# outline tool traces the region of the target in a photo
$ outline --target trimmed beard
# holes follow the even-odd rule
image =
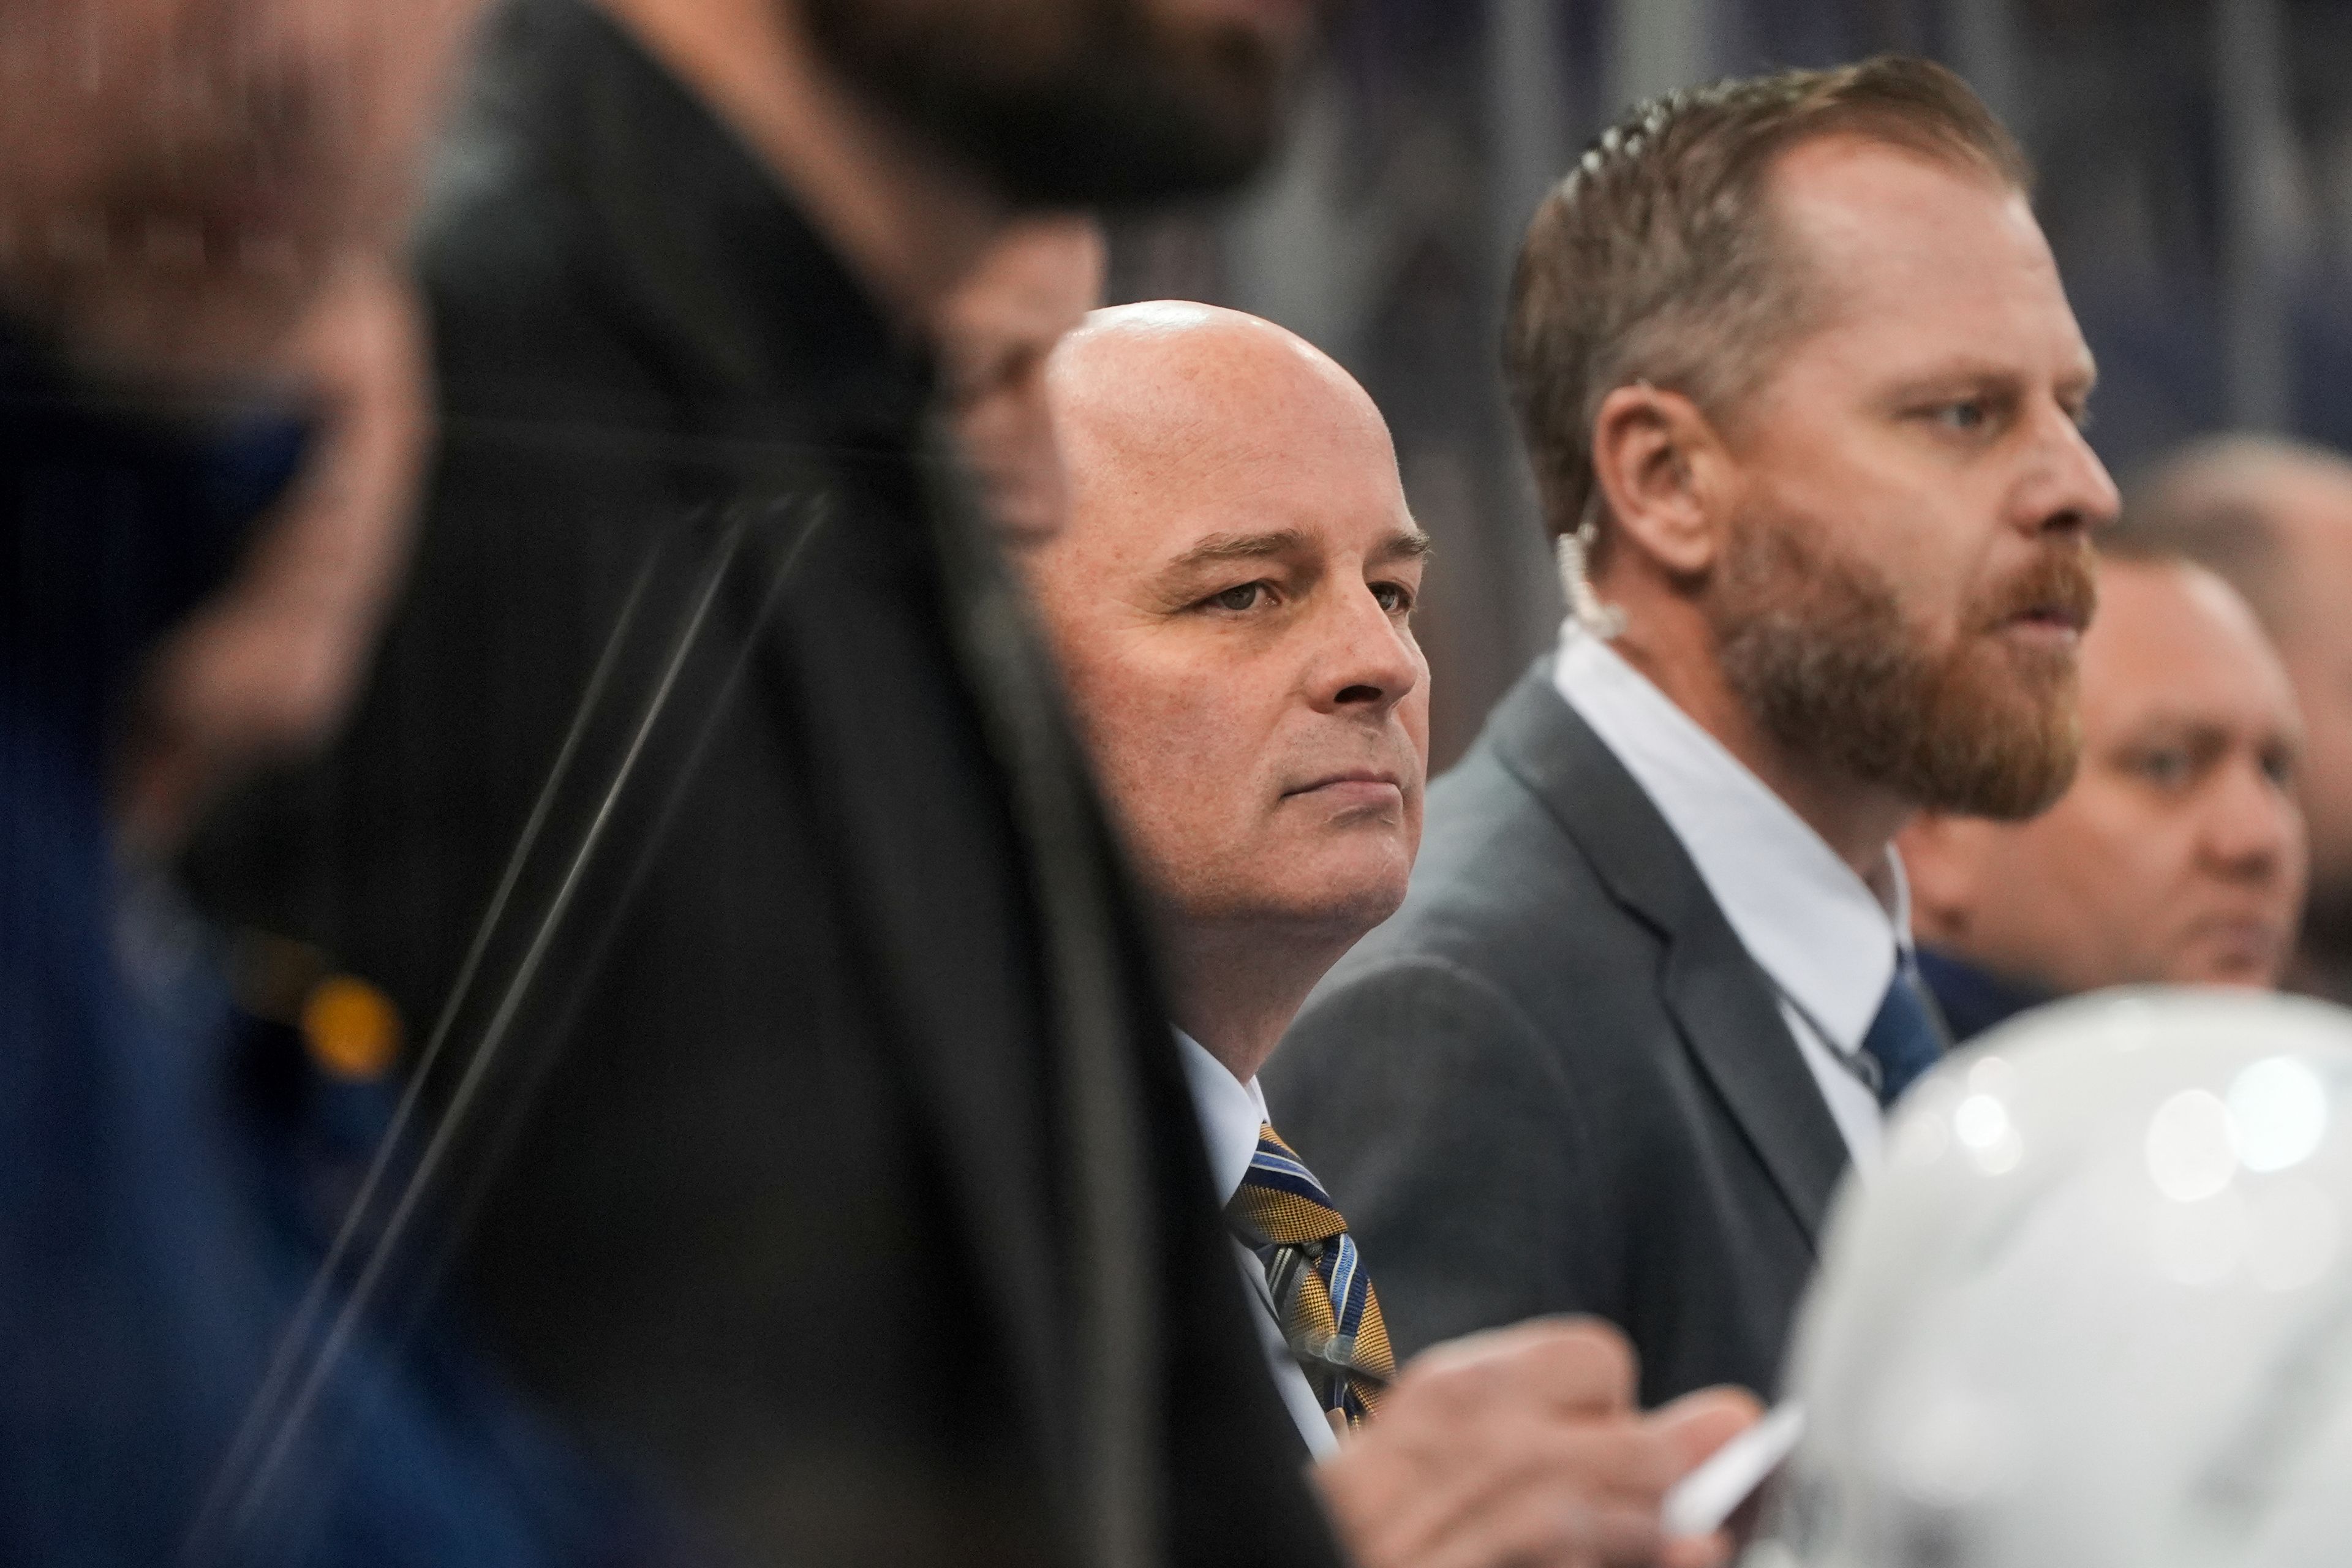
[[[1922,809],[2015,821],[2032,816],[2054,803],[2072,781],[2081,749],[2076,654],[2021,647],[1995,639],[1993,630],[2023,611],[2054,605],[2087,619],[2095,602],[2095,580],[2088,544],[2053,545],[2032,564],[1972,599],[1960,613],[1958,635],[1948,649],[1927,647],[1891,584],[1864,560],[1834,556],[1802,537],[1802,524],[1753,516],[1743,520],[1703,601],[1728,685],[1753,719],[1784,748],[1822,760]]]

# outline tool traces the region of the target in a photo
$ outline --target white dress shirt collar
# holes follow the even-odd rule
[[[1228,1204],[1240,1188],[1256,1152],[1262,1126],[1268,1121],[1264,1095],[1255,1079],[1243,1082],[1186,1032],[1177,1028],[1175,1032],[1195,1110],[1200,1119],[1219,1204]]]
[[[1200,1121],[1220,1205],[1229,1203],[1238,1191],[1255,1155],[1262,1126],[1267,1122],[1265,1098],[1255,1079],[1243,1082],[1183,1030],[1174,1029],[1192,1099]],[[1245,1286],[1259,1309],[1252,1314],[1262,1352],[1277,1392],[1310,1455],[1319,1459],[1338,1452],[1338,1437],[1300,1367],[1291,1354],[1276,1316],[1264,1266],[1255,1252],[1235,1237],[1230,1246]]]
[[[1558,690],[1620,761],[1675,833],[1738,938],[1774,985],[1843,1055],[1854,1053],[1880,1007],[1909,936],[1908,894],[1901,863],[1891,845],[1887,851],[1891,900],[1886,903],[1775,793],[1603,640],[1584,631],[1571,616],[1564,626],[1553,676]]]

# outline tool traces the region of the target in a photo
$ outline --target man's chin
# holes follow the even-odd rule
[[[1381,841],[1332,847],[1337,852],[1296,856],[1283,889],[1273,889],[1266,907],[1291,923],[1354,940],[1391,916],[1405,898],[1412,858],[1410,848],[1388,834]]]

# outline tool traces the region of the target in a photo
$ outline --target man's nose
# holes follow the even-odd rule
[[[1316,705],[1334,710],[1359,710],[1382,717],[1411,692],[1424,676],[1422,660],[1407,632],[1367,587],[1356,586],[1341,595],[1330,616],[1313,684]]]
[[[2210,864],[2219,872],[2236,879],[2269,882],[2290,869],[2304,851],[2304,825],[2301,810],[2290,793],[2276,784],[2259,763],[2250,758],[2233,760],[2224,768],[2208,799],[2200,824],[2200,848]]]
[[[2068,533],[2085,538],[2114,521],[2121,511],[2121,499],[2116,483],[2074,419],[2053,406],[2046,421],[2048,428],[2025,493],[2021,496],[2020,518],[2024,526],[2034,534]]]

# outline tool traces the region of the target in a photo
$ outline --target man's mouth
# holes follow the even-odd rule
[[[1309,796],[1371,803],[1401,799],[1403,794],[1402,783],[1393,772],[1374,768],[1357,768],[1337,771],[1315,778],[1284,791],[1285,798]]]
[[[2075,605],[2053,603],[2032,605],[2015,612],[2002,623],[2004,627],[2016,627],[2053,635],[2064,634],[2078,637],[2087,628],[2089,614],[2086,608]]]
[[[2018,635],[2038,643],[2055,643],[2072,647],[2088,627],[2096,607],[2096,580],[2087,554],[2055,552],[2042,556],[2007,583],[1993,601],[1994,612],[1989,618],[1990,628],[1998,633]]]

